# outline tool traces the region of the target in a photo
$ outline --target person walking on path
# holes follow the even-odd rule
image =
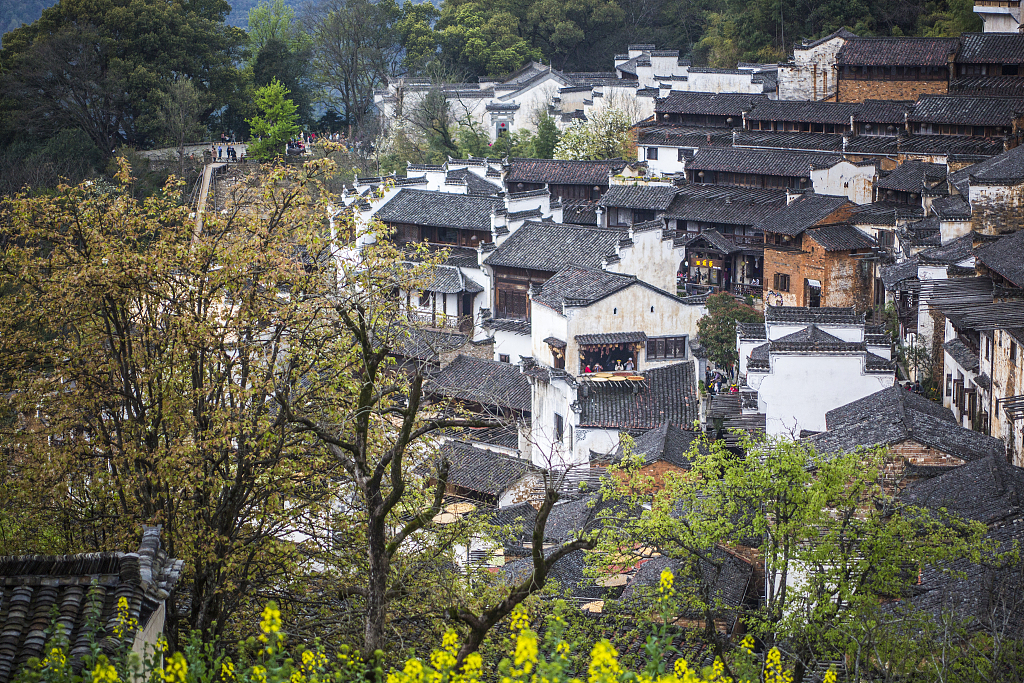
[[[218,153],[217,155],[218,161],[222,159],[223,155],[223,146],[221,145],[222,146],[218,146]]]

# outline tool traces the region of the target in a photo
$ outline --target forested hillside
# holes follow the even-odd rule
[[[531,47],[567,70],[598,70],[629,42],[651,42],[692,54],[695,63],[725,66],[742,61],[775,61],[783,57],[789,44],[846,26],[860,35],[905,35],[940,36],[981,29],[980,20],[972,13],[973,0],[799,0],[790,3],[777,0],[514,0],[438,0],[434,3],[440,10],[439,26],[447,43],[461,37],[476,38],[474,51],[503,50],[521,54]],[[0,33],[34,22],[54,0],[7,0],[0,4]],[[249,11],[259,0],[235,0],[225,23],[245,28]],[[489,60],[470,52],[460,55],[464,67],[474,70]],[[302,2],[291,0],[287,3],[301,12]]]

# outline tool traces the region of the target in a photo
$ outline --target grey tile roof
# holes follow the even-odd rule
[[[117,602],[125,597],[129,608],[129,617],[138,621],[140,630],[147,627],[160,602],[173,597],[173,592],[182,572],[183,562],[169,557],[161,547],[160,527],[143,527],[142,541],[137,553],[108,552],[53,556],[33,555],[0,557],[0,682],[8,683],[31,656],[43,659],[52,610],[69,643],[69,662],[75,671],[81,671],[83,656],[90,654],[90,629],[87,615],[93,611],[99,630],[95,639],[101,651],[109,656],[120,643],[113,629],[117,622]],[[137,632],[126,633],[124,641],[129,647]]]
[[[909,243],[914,246],[941,246],[941,229],[939,217],[933,216],[929,216],[927,218],[909,223],[905,226]]]
[[[1004,151],[1003,140],[968,136],[940,135],[913,135],[899,139],[898,148],[899,153],[910,155],[944,155],[963,158],[969,161],[979,161],[986,157],[996,156]]]
[[[801,132],[736,131],[733,136],[733,145],[738,148],[750,148],[807,151],[828,152],[837,153],[843,150],[843,139],[841,135]]]
[[[1024,287],[1024,230],[1019,230],[987,244],[978,247],[974,252],[977,260],[990,269],[1018,287]]]
[[[498,185],[486,180],[467,168],[451,170],[447,172],[446,180],[454,180],[466,182],[469,194],[474,195],[489,196],[497,194],[501,189]]]
[[[956,181],[965,176],[973,182],[1000,184],[1015,184],[1024,180],[1024,146],[1018,146],[997,156],[966,168],[956,174]]]
[[[543,284],[541,291],[532,298],[534,302],[562,312],[563,305],[588,305],[638,282],[636,276],[624,275],[582,266],[569,265],[561,269]]]
[[[954,264],[969,258],[973,253],[973,233],[969,233],[943,245],[928,248],[918,253],[917,257],[923,262],[937,264]]]
[[[731,148],[703,148],[696,152],[693,159],[687,163],[687,172],[717,171],[792,177],[809,177],[811,165],[829,167],[841,160],[838,155],[818,153]]]
[[[676,194],[676,188],[662,185],[612,185],[599,201],[599,205],[607,207],[616,207],[636,209],[649,209],[657,211],[663,211],[668,208]]]
[[[441,293],[459,293],[463,292],[476,293],[484,291],[483,286],[465,275],[460,268],[449,265],[436,265],[431,274],[431,280],[424,288],[424,290]]]
[[[920,259],[915,256],[908,259],[892,264],[885,264],[881,266],[879,270],[881,279],[886,290],[891,291],[895,291],[900,283],[913,279],[917,279],[918,275],[918,267],[920,263]]]
[[[521,481],[532,468],[526,460],[477,447],[465,442],[457,441],[446,441],[441,447],[441,456],[449,460],[448,486],[454,487],[461,492],[479,495],[486,502],[497,503],[497,499],[512,487]]]
[[[425,389],[429,393],[450,398],[477,403],[486,406],[493,406],[527,412],[531,410],[531,390],[529,382],[521,372],[519,366],[514,364],[482,359],[460,354],[447,366],[432,376]]]
[[[770,341],[768,345],[770,352],[848,352],[864,351],[865,347],[863,343],[847,342],[818,328],[814,323],[805,328]]]
[[[673,202],[665,214],[665,218],[684,221],[705,222],[709,223],[748,226],[756,225],[785,206],[785,196],[774,196],[767,200],[762,198],[738,199],[707,199],[682,192]]]
[[[556,272],[566,265],[573,264],[589,268],[599,268],[604,257],[615,252],[615,246],[625,233],[621,230],[548,223],[527,223],[514,232],[492,253],[484,261],[490,265],[532,269],[541,271]]]
[[[864,323],[864,316],[857,313],[854,307],[823,307],[817,308],[781,306],[777,307],[765,307],[765,318],[767,322],[814,324],[818,325],[829,324],[852,325]]]
[[[959,339],[953,339],[943,344],[943,348],[953,359],[958,364],[967,371],[976,372],[979,368],[979,356],[969,348]]]
[[[596,202],[585,200],[572,200],[562,199],[563,211],[562,222],[566,224],[597,226],[596,209]]]
[[[923,122],[986,126],[1011,126],[1015,115],[1024,110],[1024,99],[1005,97],[977,97],[950,95],[921,95],[907,118],[908,122]]]
[[[758,103],[747,115],[747,121],[797,121],[815,123],[844,124],[849,125],[851,117],[862,107],[859,103],[841,103],[818,101],[765,100]]]
[[[896,66],[947,66],[949,57],[954,54],[958,46],[958,40],[954,38],[919,38],[893,37],[891,38],[855,38],[847,41],[837,54],[837,65]]]
[[[858,36],[844,27],[837,30],[832,33],[814,41],[807,41],[794,44],[794,50],[809,50],[837,37],[845,39],[857,38]]]
[[[666,422],[690,425],[697,415],[696,383],[692,363],[685,362],[648,370],[645,374],[646,382],[611,382],[590,386],[581,400],[580,427],[631,430],[654,429]]]
[[[959,64],[1017,64],[1024,63],[1024,35],[1017,33],[963,33],[960,37],[960,47],[955,61]]]
[[[1003,456],[989,456],[953,469],[936,477],[911,484],[900,496],[901,502],[935,510],[942,508],[963,518],[981,522],[990,525],[1006,519],[1016,518],[1024,514],[1024,469],[1008,464]]]
[[[892,445],[911,440],[968,462],[991,456],[1005,457],[1005,445],[1001,440],[959,426],[948,411],[939,407],[927,407],[909,396],[926,401],[896,385],[825,414],[828,431],[810,437],[808,441],[824,454],[854,451],[858,447],[869,447],[879,445]]]
[[[502,206],[502,202],[496,198],[457,194],[404,188],[375,212],[375,217],[386,223],[404,223],[436,227],[459,228],[490,231],[491,226],[491,211]]]
[[[563,557],[554,564],[548,572],[547,581],[553,583],[557,582],[560,589],[568,593],[571,597],[582,600],[601,598],[608,589],[597,584],[595,579],[587,576],[586,554],[580,549]],[[501,569],[501,576],[510,583],[516,583],[530,576],[534,569],[532,557],[527,557],[505,564]],[[557,547],[544,550],[546,556],[556,551]]]
[[[658,114],[671,113],[689,115],[701,115],[734,116],[738,126],[743,112],[752,109],[756,103],[767,101],[767,97],[763,95],[747,94],[692,92],[672,92],[667,97],[656,100],[655,110]]]
[[[897,154],[898,150],[898,139],[894,136],[864,135],[856,135],[847,139],[845,149],[846,153],[851,154],[870,155],[886,155],[893,156]]]
[[[635,438],[632,452],[643,457],[645,463],[665,462],[687,470],[691,467],[689,452],[693,443],[700,438],[701,432],[683,430],[680,426],[666,422],[660,426],[646,432]],[[625,452],[621,444],[611,459],[615,463],[621,462]],[[706,452],[706,448],[701,448],[702,452]]]
[[[407,358],[420,360],[434,363],[438,362],[440,354],[453,351],[463,346],[469,339],[468,335],[453,331],[437,331],[414,328],[410,328],[408,338],[401,338],[399,346],[395,350],[395,354]]]
[[[826,412],[826,429],[833,429],[846,424],[856,423],[880,414],[899,412],[902,407],[927,414],[935,418],[955,423],[955,418],[951,412],[940,404],[896,386],[881,391]]]
[[[714,146],[727,147],[733,145],[733,137],[731,131],[721,128],[712,128],[664,125],[653,122],[637,125],[638,146],[652,146],[662,145],[680,147],[695,147]]]
[[[898,219],[904,220],[924,217],[923,206],[881,201],[852,207],[852,215],[849,220],[852,224],[861,225],[874,225],[895,226]]]
[[[942,164],[927,163],[917,160],[907,160],[892,171],[880,178],[876,184],[877,188],[920,193],[925,192],[943,194],[948,194],[945,184],[947,169],[946,165]]]
[[[622,343],[643,343],[647,341],[647,335],[643,332],[617,332],[613,333],[604,333],[577,335],[575,337],[576,342],[581,345],[621,344]]]
[[[519,320],[500,318],[488,318],[481,323],[484,328],[502,331],[512,332],[525,335],[530,335],[531,331],[531,323],[527,320]]]
[[[716,230],[707,230],[687,239],[682,244],[689,250],[699,249],[704,245],[722,253],[727,255],[743,250],[743,247],[738,246]]]
[[[812,228],[845,205],[854,206],[846,197],[840,197],[808,193],[799,197],[758,223],[756,227],[766,232],[795,236],[807,229]]]
[[[571,184],[594,186],[607,186],[610,174],[619,173],[627,163],[621,159],[586,161],[575,161],[544,159],[512,158],[507,161],[505,181],[506,187],[513,189],[517,182],[530,183]]]
[[[827,251],[843,251],[865,249],[869,249],[877,245],[875,240],[855,226],[847,224],[833,224],[807,230],[805,234],[823,247]]]
[[[760,339],[767,340],[767,332],[763,323],[747,323],[737,322],[737,332],[741,339],[754,340]]]
[[[931,211],[941,219],[949,220],[964,219],[970,219],[971,215],[971,208],[966,199],[963,195],[958,194],[934,198],[931,204]]]
[[[1004,96],[1019,97],[1024,96],[1024,81],[1018,76],[988,75],[986,76],[958,76],[950,81],[948,92],[952,94],[967,96]]]
[[[913,101],[883,100],[868,99],[863,101],[853,115],[855,121],[887,124],[887,123],[903,125],[906,115],[913,105]]]

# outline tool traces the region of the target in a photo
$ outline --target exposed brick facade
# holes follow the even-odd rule
[[[886,80],[859,80],[843,79],[841,73],[838,81],[837,102],[862,102],[867,99],[888,100],[902,100],[913,101],[923,94],[948,94],[948,82],[944,80],[912,80],[908,81]]]
[[[805,281],[809,279],[821,282],[821,299],[819,305],[823,307],[844,307],[853,306],[860,311],[870,310],[873,300],[873,278],[869,272],[866,277],[862,274],[860,261],[846,251],[827,252],[804,233],[800,248],[784,250],[773,249],[770,245],[766,245],[764,256],[764,279],[766,291],[773,287],[775,272],[789,275],[789,292],[779,292],[783,299],[783,305],[803,307],[809,305],[808,292]]]

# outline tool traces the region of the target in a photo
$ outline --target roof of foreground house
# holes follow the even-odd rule
[[[697,416],[696,382],[692,362],[684,362],[648,370],[644,374],[645,382],[628,381],[624,382],[589,383],[577,393],[581,396],[580,427],[626,430],[643,430],[656,429],[666,422],[681,425],[690,425]]]
[[[572,184],[598,186],[607,186],[609,182],[609,175],[620,172],[626,165],[626,161],[619,159],[584,161],[522,158],[510,158],[506,165],[505,186],[510,187],[519,182],[527,183]]]
[[[528,381],[517,365],[460,354],[447,366],[432,376],[425,389],[429,393],[488,406],[495,406],[520,411],[531,411],[531,389]]]
[[[615,252],[615,246],[626,233],[622,230],[552,223],[527,223],[513,233],[484,260],[488,265],[530,269],[555,273],[570,264],[589,268],[600,268],[603,258]]]
[[[122,597],[128,602],[130,619],[136,619],[140,629],[145,629],[159,605],[171,595],[182,573],[183,561],[169,558],[160,545],[161,526],[145,526],[138,552],[104,552],[54,556],[32,555],[0,557],[0,683],[9,683],[18,668],[31,657],[43,658],[52,611],[70,644],[70,657],[73,668],[80,669],[82,657],[90,653],[88,624],[91,611],[100,630],[94,637],[102,651],[110,655],[121,642],[114,633],[117,617],[118,602]],[[124,635],[124,642],[131,643],[137,633],[133,631]]]

